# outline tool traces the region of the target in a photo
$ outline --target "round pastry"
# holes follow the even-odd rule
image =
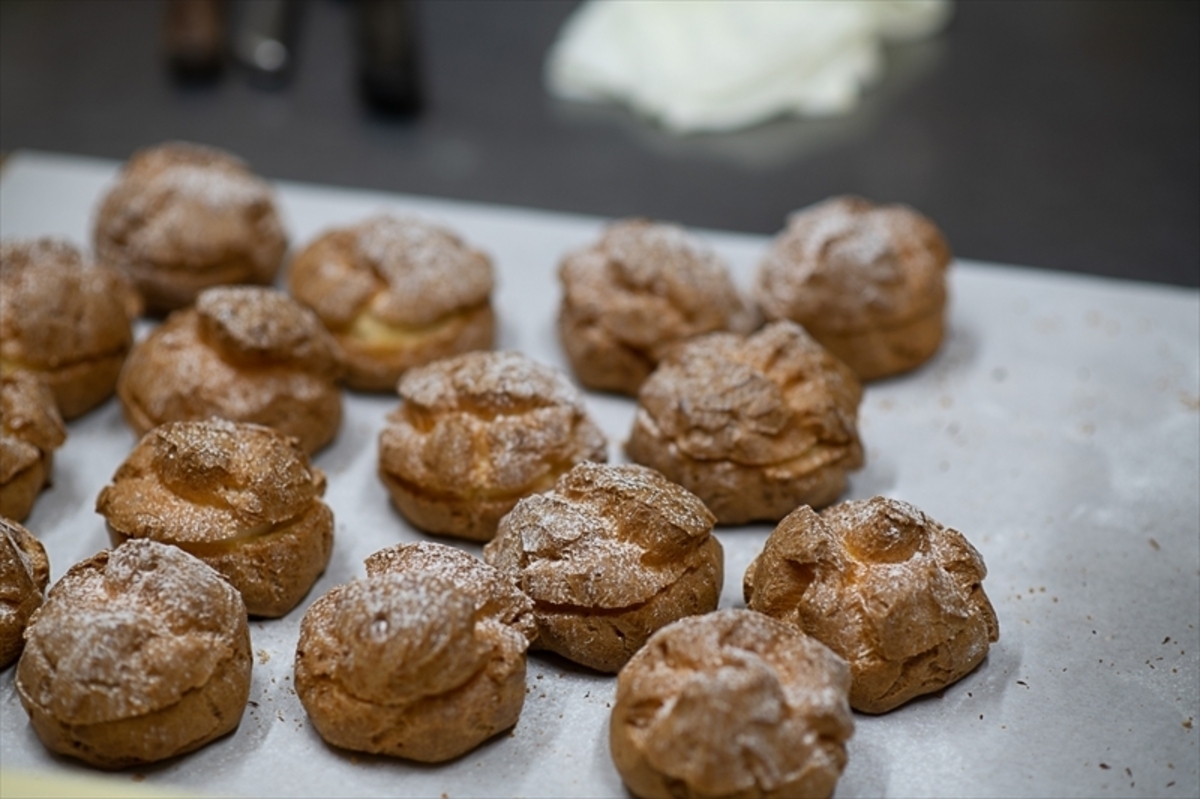
[[[617,769],[629,790],[642,799],[668,799],[683,796],[699,799],[775,799],[830,796],[847,762],[846,743],[855,730],[846,698],[850,680],[846,663],[822,644],[791,626],[751,611],[730,609],[680,620],[658,631],[620,672],[610,724],[610,750]]]
[[[303,618],[295,658],[295,690],[318,732],[330,745],[427,762],[442,762],[459,756],[517,722],[525,696],[526,649],[533,630],[529,599],[495,570],[467,554],[442,545],[428,544],[386,550],[367,560],[369,576],[335,588],[313,603]]]
[[[18,658],[24,646],[24,631],[32,615],[42,604],[44,592],[49,581],[49,561],[41,543],[21,525],[9,519],[0,517],[0,669],[6,668]]]
[[[328,564],[334,537],[333,514],[321,498],[325,488],[325,474],[313,467],[295,440],[267,427],[215,419],[205,421],[166,423],[146,433],[100,494],[95,509],[105,518],[114,547],[130,539],[149,539],[180,547],[207,563],[242,593],[248,614],[267,617],[281,617],[301,601]]]
[[[606,438],[586,412],[581,394],[560,372],[515,352],[470,352],[409,370],[398,383],[402,405],[389,416],[379,439],[379,473],[395,505],[408,520],[423,530],[478,541],[493,539],[499,519],[523,497],[550,489],[559,476],[581,461],[603,461],[607,459]]]
[[[267,285],[273,281],[288,246],[270,186],[234,156],[214,148],[177,141],[142,150],[130,157],[117,181],[101,201],[95,222],[94,245],[99,257],[126,272],[142,294],[151,313],[162,314],[191,304],[202,290],[210,286],[247,283]]]
[[[558,272],[564,290],[558,321],[560,338],[576,377],[587,387],[633,395],[661,359],[664,352],[676,342],[699,334],[727,330],[746,334],[754,325],[754,316],[730,279],[726,264],[703,242],[678,225],[629,218],[608,226],[597,243],[564,257]]]
[[[755,296],[768,320],[790,319],[802,325],[810,334],[851,367],[863,381],[906,372],[930,359],[943,340],[946,299],[946,272],[951,260],[950,248],[939,229],[927,218],[905,205],[877,206],[861,198],[843,195],[794,213],[763,259],[757,277]]]
[[[132,320],[140,311],[140,300],[126,279],[117,271],[84,259],[77,248],[65,241],[43,238],[30,241],[15,241],[0,243],[0,375],[26,370],[40,376],[52,392],[62,417],[72,420],[111,397],[120,370],[133,343]]]
[[[484,548],[484,560],[510,575],[532,600],[539,633],[535,645],[600,671],[616,673],[656,630],[677,619],[716,610],[723,582],[723,549],[711,532],[715,518],[695,495],[644,466],[580,463],[560,478],[551,492],[524,498],[500,522],[497,537]]]
[[[139,436],[167,421],[204,420],[212,416],[265,425],[297,438],[305,452],[313,453],[332,441],[341,423],[342,401],[337,382],[340,375],[333,341],[313,314],[282,293],[262,286],[215,287],[202,292],[193,307],[177,311],[132,350],[116,388],[127,420]]]
[[[533,602],[519,587],[516,580],[483,561],[460,549],[436,542],[418,542],[393,546],[375,552],[364,561],[368,577],[409,572],[433,573],[453,583],[457,589],[471,596],[483,624],[500,623],[524,635],[529,645],[537,638],[537,624],[533,612]]]
[[[10,375],[0,375],[0,516],[21,522],[27,517],[39,493],[50,481],[54,453],[66,440],[66,432],[52,393],[34,373],[18,371]]]
[[[239,593],[206,564],[176,547],[145,540],[134,540],[75,565],[49,591],[45,604],[35,613],[26,630],[26,647],[16,669],[15,688],[36,733],[48,749],[103,768],[115,769],[154,762],[194,750],[237,728],[249,697],[252,659],[245,607]]]
[[[748,607],[797,625],[848,660],[853,678],[849,701],[856,710],[869,713],[885,713],[917,696],[942,689],[969,673],[982,661],[999,634],[997,617],[980,583],[987,573],[981,556],[958,531],[942,526],[908,503],[876,496],[871,500],[847,501],[819,513],[801,506],[780,523],[745,573],[744,590]]]
[[[710,334],[685,342],[670,354],[643,385],[627,450],[632,460],[656,469],[699,496],[722,524],[739,524],[755,520],[778,520],[802,503],[818,506],[835,501],[844,489],[848,472],[862,466],[863,455],[856,424],[862,386],[852,372],[793,322],[776,322],[747,337],[726,333]]]
[[[313,309],[338,342],[346,370],[345,383],[353,388],[370,391],[394,391],[398,378],[411,367],[467,351],[492,349],[495,335],[495,316],[489,299],[495,281],[489,256],[465,243],[451,231],[421,219],[380,215],[354,226],[332,230],[320,236],[295,257],[289,269],[289,290],[300,302]]]

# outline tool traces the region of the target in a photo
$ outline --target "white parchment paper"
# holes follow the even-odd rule
[[[971,539],[990,567],[984,586],[1000,617],[1001,637],[980,669],[942,692],[879,717],[860,716],[837,796],[1200,796],[1200,752],[1195,728],[1200,692],[1200,297],[1194,291],[959,261],[953,268],[949,337],[934,360],[915,373],[868,386],[859,416],[868,464],[852,478],[848,499],[882,494],[910,501]],[[433,767],[333,750],[316,735],[291,687],[292,661],[300,617],[313,598],[363,572],[362,559],[386,545],[423,538],[393,510],[375,473],[376,435],[395,398],[348,393],[346,420],[335,443],[314,458],[328,476],[327,500],[337,517],[333,561],[304,603],[283,619],[250,623],[256,656],[250,705],[237,732],[185,758],[109,778],[132,787],[231,796],[425,796],[594,797],[626,795],[607,752],[607,727],[615,681],[549,656],[531,655],[526,706],[514,730],[449,764]],[[442,221],[491,254],[498,268],[499,344],[565,369],[554,326],[559,298],[556,265],[563,253],[593,240],[604,219],[282,183],[278,190],[294,246],[324,230],[388,208]],[[69,439],[56,458],[53,487],[43,494],[26,524],[46,545],[55,580],[72,564],[107,546],[103,520],[94,511],[95,498],[136,441],[113,401],[69,425]],[[0,233],[7,237],[55,234],[88,246],[93,208],[118,166],[106,161],[19,152],[7,160],[0,183]],[[51,755],[39,744],[14,693],[12,668],[0,674],[0,761],[4,773],[93,774],[87,767]],[[728,558],[721,606],[741,606],[741,575],[771,529],[767,525],[718,530]],[[588,406],[610,438],[610,460],[620,461],[635,405],[629,399],[588,394]],[[740,284],[748,286],[767,239],[699,230],[730,262]]]

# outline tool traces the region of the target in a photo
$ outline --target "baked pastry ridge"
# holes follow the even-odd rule
[[[95,218],[94,245],[99,258],[123,270],[133,280],[151,313],[161,314],[190,305],[201,291],[211,286],[244,283],[266,285],[273,281],[287,249],[287,240],[271,188],[237,157],[216,148],[184,142],[171,142],[137,151],[128,161],[114,184],[101,201]]]
[[[549,650],[599,671],[616,673],[657,629],[681,617],[716,610],[723,582],[723,549],[711,530],[716,519],[696,496],[645,466],[580,463],[561,476],[551,491],[522,499],[500,522],[498,536],[484,547],[484,560],[511,576],[533,600],[539,634],[535,647]]]
[[[51,589],[26,629],[26,647],[18,663],[15,679],[16,691],[37,735],[49,750],[113,770],[158,761],[194,750],[237,728],[249,696],[252,659],[245,607],[240,594],[207,565],[177,547],[141,539],[101,553],[71,567]]]
[[[857,429],[857,413],[863,390],[857,376],[793,322],[774,322],[748,336],[717,332],[694,338],[675,347],[643,385],[626,451],[632,460],[656,469],[699,496],[722,524],[738,524],[761,519],[778,520],[802,503],[820,506],[835,501],[844,489],[849,472],[862,466],[863,452]]]
[[[930,359],[945,336],[946,273],[951,261],[950,249],[941,231],[925,216],[904,205],[877,205],[859,197],[841,195],[793,213],[759,265],[754,294],[768,320],[790,319],[804,326],[813,337],[851,367],[862,380],[871,380],[908,371]]]
[[[42,603],[45,590],[49,580],[49,562],[43,546],[26,528],[11,519],[0,517],[0,669],[6,668],[18,658],[24,646],[24,631],[33,613]]]
[[[39,493],[50,481],[55,451],[66,441],[66,430],[52,394],[39,377],[30,372],[18,371],[10,375],[0,375],[0,516],[20,522],[28,516]]]
[[[587,412],[580,392],[558,371],[517,352],[469,352],[408,370],[397,385],[402,404],[389,415],[379,438],[379,473],[395,505],[410,522],[426,531],[480,541],[494,538],[498,521],[520,498],[551,488],[558,477],[580,461],[606,461],[608,441]]]
[[[123,275],[103,263],[87,260],[71,242],[46,237],[32,240],[6,241],[0,244],[0,375],[24,370],[38,375],[52,392],[62,418],[71,420],[94,408],[112,395],[119,371],[133,343],[132,321],[140,312],[141,300]]]
[[[679,225],[636,218],[620,220],[608,226],[598,241],[563,258],[558,269],[563,291],[558,320],[560,341],[580,382],[590,388],[634,395],[669,347],[691,336],[722,330],[746,333],[753,327],[756,317],[731,280],[726,263],[698,237]]]
[[[264,287],[232,286],[205,289],[193,306],[173,313],[132,350],[116,388],[126,420],[139,436],[165,421],[205,420],[212,416],[265,425],[297,438],[306,452],[314,453],[334,439],[342,419],[342,398],[337,383],[340,373],[333,342],[314,315],[281,292]]]
[[[241,592],[249,615],[276,617],[286,614],[302,600],[329,562],[334,538],[334,515],[321,498],[325,488],[325,475],[313,466],[297,441],[268,427],[213,418],[207,421],[166,423],[151,430],[139,442],[97,498],[96,511],[105,517],[114,547],[130,539],[151,539],[180,547],[206,562]]]
[[[846,663],[821,643],[787,624],[749,610],[728,609],[683,619],[660,629],[620,672],[609,730],[610,748],[614,763],[629,791],[642,799],[670,799],[684,795],[701,799],[810,796],[829,797],[847,762],[846,743],[855,730],[846,697],[850,679]]]
[[[970,673],[987,655],[989,644],[999,639],[998,619],[981,585],[987,571],[980,553],[957,531],[939,524],[908,503],[882,497],[838,503],[819,514],[803,506],[782,520],[744,576],[744,591],[748,607],[797,625],[848,660],[853,678],[849,701],[857,711],[884,713],[920,695],[940,690]]]
[[[517,722],[525,696],[526,651],[533,628],[529,600],[497,571],[465,553],[444,545],[427,543],[387,549],[367,559],[368,576],[334,588],[311,605],[302,622],[295,660],[295,689],[318,732],[330,745],[433,763],[457,758]]]
[[[346,369],[345,382],[352,388],[371,391],[393,391],[401,374],[411,367],[467,351],[491,349],[494,343],[495,317],[490,297],[495,283],[491,258],[444,227],[418,218],[380,214],[356,225],[330,230],[306,246],[292,261],[288,273],[289,290],[296,299],[313,310],[336,340]]]

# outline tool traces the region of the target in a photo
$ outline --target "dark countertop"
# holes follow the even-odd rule
[[[367,110],[355,85],[355,5],[349,0],[307,0],[301,5],[297,66],[287,85],[273,91],[252,86],[236,68],[209,85],[180,85],[164,70],[161,46],[163,6],[152,2],[0,2],[0,150],[38,149],[123,159],[139,147],[174,138],[205,142],[235,152],[268,177],[609,216],[644,215],[696,226],[769,234],[781,228],[787,211],[845,192],[914,205],[942,225],[957,254],[970,258],[1200,287],[1200,3],[960,2],[950,27],[933,41],[889,47],[886,75],[851,116],[822,121],[782,120],[734,134],[674,138],[620,109],[557,102],[541,85],[542,58],[574,2],[419,2],[416,6],[425,107],[417,118],[389,118]]]

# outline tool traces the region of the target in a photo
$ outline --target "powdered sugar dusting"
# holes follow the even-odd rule
[[[485,550],[486,560],[519,577],[522,585],[538,603],[614,608],[630,607],[651,598],[697,566],[715,520],[698,499],[651,470],[638,466],[611,466],[583,462],[564,475],[552,491],[522,499],[503,521],[497,538]]]
[[[405,373],[399,384],[399,394],[405,400],[435,411],[452,410],[475,413],[483,417],[523,413],[534,408],[560,406],[583,412],[583,396],[561,372],[515,351],[485,352],[479,351],[464,354],[412,369]]]
[[[680,620],[659,630],[618,676],[617,704],[613,714],[613,735],[663,770],[664,777],[713,795],[828,795],[846,761],[845,744],[855,730],[847,702],[848,679],[844,663],[816,641],[772,619],[747,610],[724,610]]]
[[[239,594],[211,568],[176,547],[149,541],[132,541],[71,568],[52,589],[27,632],[28,665],[23,659],[18,675],[19,689],[27,699],[47,709],[63,723],[95,723],[142,714],[174,703],[186,692],[202,684],[239,645],[238,638],[248,638],[245,607]]]
[[[517,586],[515,580],[487,563],[459,549],[435,542],[419,542],[388,547],[373,554],[365,561],[368,576],[414,572],[432,576],[450,583],[473,598],[476,614],[516,628],[530,641],[536,636],[536,627],[531,615],[532,602]]]
[[[491,261],[480,251],[467,247],[457,236],[445,228],[411,217],[378,216],[362,224],[358,229],[356,240],[359,252],[387,287],[373,302],[372,309],[381,319],[396,324],[427,324],[452,311],[473,307],[487,301],[494,283]]]
[[[151,184],[155,189],[174,194],[213,210],[235,207],[245,207],[271,202],[271,194],[268,184],[247,172],[237,169],[187,164],[177,164],[161,172]]]
[[[861,329],[876,315],[886,319],[910,317],[941,301],[943,272],[948,262],[948,251],[940,234],[928,219],[909,208],[897,205],[877,206],[858,197],[836,197],[794,213],[762,261],[755,291],[769,319],[790,318],[818,330]]]

